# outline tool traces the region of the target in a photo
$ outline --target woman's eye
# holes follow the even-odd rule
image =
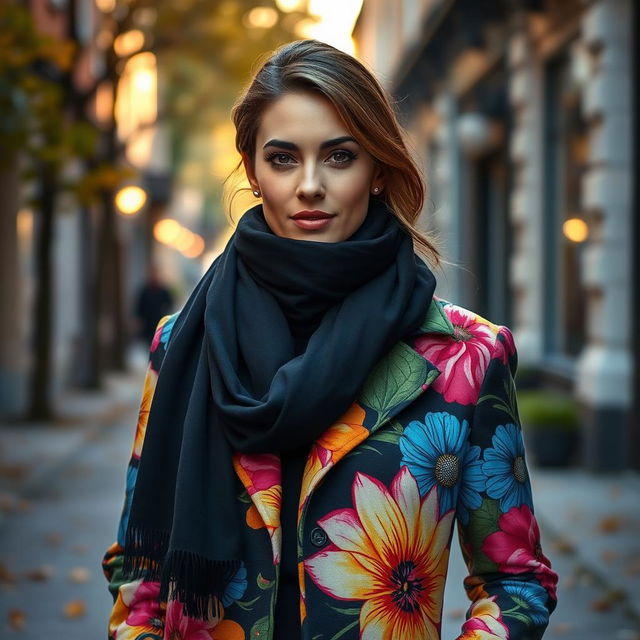
[[[282,166],[290,164],[289,160],[293,159],[288,154],[280,153],[273,153],[266,158],[267,161],[276,166]]]
[[[336,164],[345,164],[349,162],[355,158],[355,155],[351,152],[340,150],[341,151],[336,151],[330,156]]]

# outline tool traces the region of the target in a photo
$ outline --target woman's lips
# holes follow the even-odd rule
[[[298,227],[305,230],[319,230],[325,228],[335,216],[335,215],[319,211],[305,211],[303,212],[299,212],[293,216],[291,218]]]

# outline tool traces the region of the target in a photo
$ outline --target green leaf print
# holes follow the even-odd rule
[[[486,538],[493,533],[499,531],[498,521],[500,514],[498,502],[489,498],[485,498],[480,507],[476,510],[471,511],[469,523],[465,532],[465,538],[471,545],[473,549],[472,555],[473,569],[474,573],[479,573],[497,571],[497,564],[488,558],[482,551],[482,546]]]
[[[361,610],[359,607],[353,608],[343,608],[337,607],[330,605],[328,605],[331,609],[339,613],[346,615],[359,615],[359,614]]]
[[[265,590],[272,588],[276,580],[269,580],[263,577],[261,573],[259,573],[256,579],[257,585],[260,589]]]
[[[362,402],[376,411],[378,415],[375,427],[382,423],[392,407],[408,400],[425,379],[427,364],[424,359],[415,357],[415,353],[411,347],[403,342],[399,342],[386,357],[382,359],[374,369],[365,383],[361,398]]]
[[[354,627],[359,624],[359,619],[357,619],[350,623],[338,632],[332,636],[330,640],[338,640]]]
[[[505,412],[511,419],[514,423],[519,424],[517,409],[516,394],[515,386],[512,380],[504,381],[505,398],[493,394],[489,394],[482,396],[478,399],[478,405],[484,402],[492,400],[496,401],[492,406],[496,409]]]
[[[251,600],[245,602],[238,600],[237,600],[233,603],[238,606],[242,609],[246,611],[249,611],[253,609],[253,605],[259,600],[261,596],[257,596],[257,597]]]
[[[454,330],[452,325],[449,319],[444,312],[441,305],[436,301],[431,301],[426,317],[419,330],[424,333],[447,334],[452,334]]]
[[[269,616],[264,616],[264,617],[255,622],[251,629],[250,634],[250,638],[255,639],[262,640],[268,636],[270,626],[269,621]]]

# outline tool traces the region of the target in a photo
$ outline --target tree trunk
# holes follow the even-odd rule
[[[35,246],[34,250],[35,268],[34,278],[35,290],[33,309],[33,358],[30,382],[27,418],[31,420],[50,421],[54,416],[51,391],[52,365],[53,307],[52,303],[54,279],[53,275],[54,267],[52,258],[55,205],[57,189],[57,169],[47,163],[40,166],[39,186],[40,190],[39,199],[40,210],[35,231]]]

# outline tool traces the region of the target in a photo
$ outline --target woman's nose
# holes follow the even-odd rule
[[[316,167],[305,168],[303,175],[297,188],[297,197],[300,199],[316,199],[324,195],[324,185],[320,173]]]

